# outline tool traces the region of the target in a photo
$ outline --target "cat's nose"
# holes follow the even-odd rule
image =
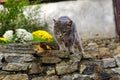
[[[62,40],[63,40],[62,36],[59,36],[59,39]]]
[[[61,35],[60,38],[62,37]]]

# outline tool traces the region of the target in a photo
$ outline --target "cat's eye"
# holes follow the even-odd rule
[[[58,34],[59,34],[59,32],[55,33]]]
[[[66,31],[63,31],[64,34]]]

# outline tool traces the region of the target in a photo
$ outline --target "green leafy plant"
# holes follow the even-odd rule
[[[5,31],[10,29],[14,29],[18,27],[19,24],[18,23],[19,21],[18,20],[24,17],[23,12],[23,7],[28,5],[29,4],[27,0],[7,0],[7,1],[4,5],[5,10],[1,12],[0,13],[0,23],[2,23],[2,26],[0,30],[1,33],[0,34],[1,37]]]
[[[23,13],[25,8],[25,7],[29,5],[29,0],[6,0],[8,1],[4,4],[5,10],[1,12],[0,13],[0,22],[2,25],[2,27],[0,29],[0,36],[2,37],[5,32],[5,31],[9,30],[13,30],[13,31],[18,28],[22,28],[25,29],[30,32],[43,28],[45,26],[40,26],[40,24],[37,24],[33,22],[33,21],[28,18],[27,19]]]

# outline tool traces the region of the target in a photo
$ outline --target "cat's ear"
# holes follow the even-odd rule
[[[54,18],[53,20],[55,24],[57,22]]]
[[[59,24],[58,23],[58,21],[54,19],[53,20],[55,25]]]
[[[59,26],[57,25],[61,22],[59,21],[58,21],[54,19],[53,18],[54,24],[55,26]]]
[[[71,20],[67,22],[67,25],[70,26],[72,25],[72,20]]]
[[[54,23],[54,27],[57,27],[58,25],[58,21],[54,19],[53,18]]]

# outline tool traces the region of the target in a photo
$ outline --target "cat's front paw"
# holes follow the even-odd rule
[[[67,52],[69,52],[69,54],[73,54],[76,53],[72,50],[71,50]]]
[[[68,52],[71,54],[74,54],[74,52],[72,51]]]
[[[68,54],[71,53],[73,53],[65,49],[61,51],[63,51],[63,52]]]

